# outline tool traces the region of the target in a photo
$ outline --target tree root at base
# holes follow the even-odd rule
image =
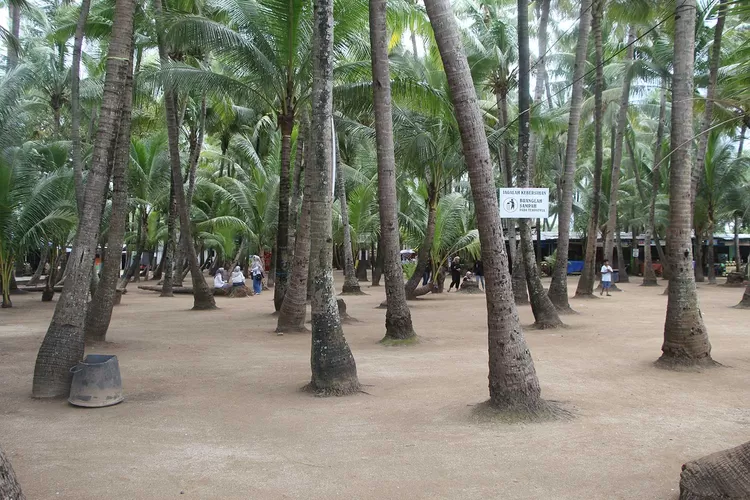
[[[346,396],[358,393],[363,393],[361,386],[358,382],[341,386],[325,388],[318,388],[311,382],[301,388],[301,391],[309,393],[317,397],[339,397]]]
[[[682,372],[701,372],[707,368],[715,368],[725,366],[720,363],[713,360],[710,356],[701,358],[672,357],[672,356],[667,357],[663,355],[653,363],[658,368],[666,370]]]
[[[563,407],[561,403],[557,401],[548,401],[539,399],[533,407],[522,405],[515,405],[503,407],[497,407],[492,404],[490,400],[486,401],[475,406],[472,412],[472,416],[476,421],[484,423],[498,423],[507,424],[530,423],[538,423],[573,419],[573,413]]]
[[[394,338],[387,335],[379,341],[379,344],[386,346],[403,346],[419,344],[421,339],[415,334],[405,338]]]

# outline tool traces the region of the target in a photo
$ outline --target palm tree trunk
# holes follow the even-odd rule
[[[4,452],[2,448],[0,448],[0,497],[4,500],[25,500],[25,497],[17,480],[15,473],[11,464]]]
[[[444,67],[462,141],[464,154],[476,209],[481,246],[481,254],[485,272],[489,354],[489,379],[490,405],[495,408],[518,412],[522,415],[536,412],[544,406],[534,364],[522,330],[513,297],[495,187],[492,164],[486,137],[484,121],[478,105],[477,98],[468,63],[459,35],[459,31],[450,0],[426,0],[425,4]]]
[[[45,245],[41,251],[40,260],[38,265],[34,273],[26,285],[27,287],[36,286],[39,282],[43,273],[45,265],[46,265],[49,259],[50,249],[49,251],[49,246]],[[50,263],[50,268],[52,267],[52,263]]]
[[[287,102],[287,114],[280,115],[279,122],[282,137],[281,150],[281,167],[279,177],[279,201],[276,246],[276,253],[274,257],[276,261],[275,275],[274,302],[275,311],[280,311],[287,288],[289,267],[289,207],[291,151],[291,137],[294,126],[294,115],[291,109],[291,103]]]
[[[736,499],[747,498],[750,494],[750,441],[739,446],[711,454],[683,465],[680,480],[680,493],[679,500]]]
[[[585,297],[593,297],[593,292],[596,275],[596,256],[602,185],[603,151],[603,100],[602,95],[604,88],[603,63],[602,22],[605,0],[594,0],[593,7],[592,32],[595,40],[595,56],[596,72],[595,95],[594,123],[595,129],[595,154],[592,193],[593,193],[591,211],[587,234],[586,247],[583,271],[579,280],[575,296],[580,298]]]
[[[519,110],[518,125],[519,123],[518,158],[516,172],[518,187],[530,187],[529,145],[530,141],[530,58],[528,24],[528,0],[519,0],[518,32],[519,68],[518,72]],[[532,310],[535,318],[535,327],[542,329],[560,327],[562,323],[555,308],[543,287],[535,257],[531,232],[530,220],[522,217],[519,221],[521,236],[521,249]],[[524,6],[526,7],[524,11],[519,10]]]
[[[616,226],[615,229],[616,240],[617,258],[619,273],[619,283],[629,283],[629,278],[624,257],[620,231],[620,228]],[[630,230],[635,234],[635,227]]]
[[[739,304],[736,305],[735,308],[742,309],[750,309],[750,284],[748,284],[745,289],[741,300]]]
[[[304,190],[299,225],[296,231],[295,247],[288,286],[277,321],[277,333],[303,332],[307,331],[305,327],[308,282],[310,269],[311,229],[310,199],[312,186],[309,182],[309,167],[308,173],[305,177]],[[307,158],[312,153],[305,148]]]
[[[17,42],[20,42],[19,38],[20,36],[21,7],[10,1],[8,5],[9,12],[10,30],[11,34]],[[13,43],[9,43],[7,49],[7,67],[9,71],[15,68],[18,64],[19,54],[17,48]]]
[[[295,241],[300,209],[300,203],[304,186],[303,176],[305,165],[305,143],[308,139],[309,129],[308,118],[305,112],[301,120],[296,146],[294,178],[289,214],[289,248],[292,253],[296,246]],[[289,255],[289,260],[293,260],[294,254]]]
[[[386,26],[386,0],[369,0],[371,53],[373,80],[374,108],[378,166],[378,183],[381,245],[377,250],[383,257],[387,303],[385,340],[403,340],[415,337],[410,311],[406,301],[406,294],[404,288],[403,271],[400,261],[400,253],[395,160],[392,120],[388,47],[389,39]]]
[[[539,58],[535,64],[537,68],[533,101],[536,106],[541,104],[544,94],[545,87],[544,84],[547,78],[546,63],[546,56],[548,39],[547,28],[548,24],[551,0],[542,0],[536,4],[539,8],[539,24],[537,32],[538,52]],[[533,178],[534,174],[537,170],[537,163],[538,135],[532,132],[529,143],[529,167],[532,173],[530,177]],[[540,230],[536,232],[540,235]]]
[[[520,246],[516,241],[516,219],[507,219],[510,261],[512,264],[512,285],[515,303],[519,305],[529,304],[529,297],[527,289],[525,267]],[[504,129],[508,124],[507,88],[501,88],[499,92],[495,92],[496,100],[498,107],[498,125],[500,129]],[[501,144],[503,161],[507,187],[513,187],[513,170],[510,149],[511,147],[508,139],[504,139]]]
[[[741,157],[743,152],[744,142],[747,129],[747,121],[743,121],[740,134],[737,157]]]
[[[88,288],[93,270],[94,253],[97,245],[98,233],[105,201],[105,194],[109,179],[108,164],[115,141],[122,103],[122,91],[133,56],[132,43],[135,4],[133,0],[117,0],[115,5],[114,20],[109,46],[106,75],[99,124],[90,168],[88,173],[82,213],[69,264],[69,271],[65,286],[38,354],[34,371],[33,388],[33,397],[48,398],[69,395],[71,377],[70,368],[82,359],[84,348],[84,326]]]
[[[703,240],[704,234],[702,231],[695,230],[695,257],[694,262],[695,268],[694,270],[695,282],[705,282],[704,263]]]
[[[371,257],[372,278],[371,283],[371,287],[377,287],[381,286],[380,282],[383,271],[383,251],[381,239],[379,236],[377,244],[373,244],[371,254],[374,258]]]
[[[333,181],[331,174],[333,162],[332,138],[333,36],[333,0],[313,0],[313,24],[312,65],[313,81],[310,101],[312,109],[312,130],[317,131],[311,138],[311,162],[306,173],[311,187],[309,195],[311,228],[310,235],[311,250],[310,266],[313,272],[312,319],[311,380],[308,388],[317,393],[327,395],[342,395],[354,393],[360,390],[355,361],[344,336],[335,295],[331,258]]]
[[[586,70],[588,37],[592,18],[591,10],[592,0],[582,0],[575,59],[568,127],[564,171],[560,181],[562,188],[562,196],[559,209],[557,258],[548,294],[558,311],[563,313],[572,312],[568,299],[567,278],[568,256],[570,241],[570,223],[572,212],[578,141],[580,128],[581,110],[583,102],[583,78]]]
[[[739,218],[736,213],[734,216],[734,235],[735,257],[735,269],[737,273],[741,273],[741,267],[742,261],[740,244],[739,233]]]
[[[194,303],[193,309],[200,310],[215,309],[216,305],[212,292],[203,276],[198,264],[198,260],[191,233],[189,214],[190,206],[187,202],[182,181],[182,172],[179,153],[179,131],[177,126],[176,101],[174,93],[170,85],[165,85],[164,94],[172,180],[176,200],[177,210],[179,216],[181,241],[183,246],[183,254],[187,258],[192,279]],[[167,64],[167,55],[166,44],[161,30],[157,28],[160,60],[162,64]],[[162,0],[154,0],[154,8],[158,17],[163,15]]]
[[[429,182],[428,187],[428,198],[426,201],[428,208],[428,213],[425,234],[418,250],[416,269],[404,287],[407,299],[412,300],[429,292],[432,287],[429,283],[425,286],[417,288],[427,269],[429,259],[433,244],[436,227],[438,196],[438,187]]]
[[[130,156],[130,116],[133,104],[133,66],[132,59],[122,92],[122,114],[117,135],[117,142],[112,171],[112,215],[109,221],[109,236],[104,254],[104,263],[102,267],[102,277],[86,313],[85,335],[87,340],[103,342],[106,338],[117,293],[117,283],[120,277],[120,258],[122,254],[122,244],[125,238],[125,228],[128,216],[128,195],[126,173]]]
[[[81,213],[83,209],[84,188],[83,177],[83,165],[80,134],[80,67],[84,30],[90,8],[91,0],[82,0],[79,17],[76,26],[72,58],[70,92],[72,157],[74,176],[75,190],[78,212]]]
[[[677,366],[713,364],[708,336],[700,311],[692,267],[691,214],[691,182],[690,139],[692,135],[694,52],[695,43],[694,32],[697,6],[695,0],[686,0],[676,6],[675,15],[675,39],[683,42],[675,45],[671,126],[671,144],[673,152],[670,173],[670,209],[667,247],[669,254],[670,278],[662,355],[656,364],[669,368]]]
[[[345,279],[342,289],[342,295],[358,295],[362,293],[355,273],[351,239],[351,234],[348,213],[348,207],[346,195],[346,186],[344,169],[340,154],[337,154],[336,185],[340,204],[342,227],[343,232],[344,274]],[[338,141],[335,146],[338,148]]]
[[[664,123],[666,115],[666,90],[667,82],[666,78],[662,78],[662,83],[661,87],[659,115],[651,176],[652,180],[652,188],[649,206],[649,218],[646,227],[646,241],[649,245],[644,245],[644,269],[643,286],[654,286],[658,284],[655,273],[652,268],[652,256],[650,247],[650,241],[652,237],[656,240],[657,251],[662,267],[662,275],[665,279],[668,275],[667,268],[667,264],[664,258],[663,251],[661,247],[661,241],[656,231],[655,208],[660,186],[660,173],[662,153],[662,144],[664,136]]]
[[[104,341],[111,321],[112,312],[116,301],[117,287],[120,276],[121,257],[127,218],[128,195],[126,173],[130,157],[131,116],[133,96],[132,60],[122,91],[123,101],[113,166],[112,213],[110,218],[107,247],[104,252],[104,259],[101,279],[87,310],[85,328],[85,339],[92,341]]]
[[[714,37],[709,62],[709,78],[706,97],[704,113],[701,128],[701,132],[698,138],[698,143],[695,166],[692,172],[691,185],[691,200],[694,205],[699,183],[705,174],[705,158],[710,134],[707,133],[713,118],[713,109],[715,100],[717,81],[721,56],[721,44],[726,15],[727,5],[730,0],[719,0],[717,21],[714,30]]]
[[[604,258],[614,263],[614,240],[617,223],[617,206],[621,174],[621,164],[623,153],[623,139],[628,122],[629,99],[631,82],[630,67],[634,57],[635,26],[631,25],[628,31],[627,43],[631,44],[627,49],[625,61],[625,70],[622,82],[622,93],[617,117],[616,130],[614,136],[614,146],[612,154],[612,161],[609,206],[606,237],[604,241]],[[620,272],[621,282],[623,274],[621,268]]]
[[[708,240],[708,247],[706,257],[707,257],[708,279],[708,284],[716,284],[716,276],[714,262],[715,262],[714,231],[714,224],[712,219],[709,223]]]

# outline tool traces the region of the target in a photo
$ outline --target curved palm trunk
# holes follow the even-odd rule
[[[623,248],[621,238],[620,229],[616,225],[615,230],[616,240],[615,238],[617,253],[617,258],[619,273],[619,283],[629,283],[629,277],[624,256]],[[630,230],[635,234],[635,227]]]
[[[710,353],[711,347],[700,311],[692,267],[691,216],[691,183],[690,140],[692,133],[692,118],[694,29],[697,6],[695,0],[686,0],[676,6],[675,19],[675,39],[683,41],[680,45],[675,44],[671,132],[671,144],[673,152],[670,173],[670,210],[667,249],[669,254],[670,278],[662,355],[656,364],[666,367],[713,364]]]
[[[533,103],[537,105],[541,103],[544,95],[545,83],[547,79],[546,62],[546,56],[548,39],[547,28],[548,24],[551,0],[541,0],[541,2],[537,2],[539,9],[539,25],[537,33],[538,49],[539,58],[536,64],[537,69],[533,99]],[[536,167],[538,143],[538,135],[532,132],[529,143],[529,167],[532,172],[531,178],[536,171]],[[541,235],[540,228],[536,234]]]
[[[18,482],[14,471],[2,448],[0,446],[0,497],[4,500],[25,500],[25,497]]]
[[[49,256],[50,252],[48,246],[45,246],[42,250],[39,263],[34,273],[26,285],[27,287],[36,286],[39,282],[44,271],[45,266],[49,260]],[[52,263],[50,263],[50,268],[52,267]]]
[[[345,279],[342,290],[342,295],[356,295],[362,293],[355,273],[348,213],[348,207],[346,195],[346,187],[344,169],[338,153],[336,156],[338,163],[336,171],[336,186],[340,203],[341,217],[343,234],[344,274]],[[336,147],[339,147],[337,142]]]
[[[183,254],[187,259],[192,279],[194,303],[193,309],[199,310],[216,309],[216,304],[212,292],[205,280],[199,267],[196,251],[192,241],[189,213],[189,209],[182,181],[182,171],[180,162],[179,143],[179,133],[177,125],[176,104],[175,96],[171,86],[167,85],[164,88],[164,94],[172,181],[180,224],[180,232]],[[157,28],[160,60],[163,65],[167,62],[167,56],[166,45],[161,30]],[[161,0],[154,0],[154,7],[157,14],[157,18],[161,16],[163,11]],[[181,270],[181,264],[177,268]]]
[[[750,494],[750,441],[739,446],[711,454],[683,465],[680,480],[680,493],[679,500],[736,499],[748,498]]]
[[[581,110],[583,102],[583,78],[586,67],[588,38],[592,16],[591,12],[592,0],[582,0],[572,86],[571,102],[570,107],[564,168],[561,184],[562,197],[559,210],[557,259],[548,295],[559,312],[572,312],[568,297],[567,278],[568,256],[570,240],[570,223],[572,212],[577,153],[580,126]]]
[[[110,324],[113,309],[116,299],[118,280],[120,276],[121,255],[127,218],[127,211],[128,197],[126,179],[126,172],[130,156],[130,141],[133,77],[131,64],[125,84],[122,90],[123,101],[113,168],[112,213],[109,226],[107,247],[104,253],[104,260],[102,268],[102,276],[86,315],[85,336],[87,340],[98,341],[104,341]]]
[[[168,210],[167,233],[167,237],[164,249],[165,254],[163,258],[165,260],[161,297],[173,297],[173,281],[175,265],[176,228],[177,216],[176,198],[174,192],[174,183],[170,181],[170,201]]]
[[[84,30],[90,8],[91,0],[82,0],[75,32],[72,59],[70,91],[72,159],[74,174],[75,191],[78,210],[80,214],[83,209],[84,186],[83,179],[83,164],[81,148],[80,127],[80,67]]]
[[[518,81],[519,97],[519,140],[518,157],[516,174],[519,187],[529,187],[530,169],[529,159],[530,133],[530,73],[528,23],[528,9],[521,13],[522,4],[527,7],[527,0],[519,0],[518,35],[519,61]],[[556,310],[543,287],[535,257],[531,232],[531,224],[529,219],[519,219],[521,243],[521,251],[532,310],[537,328],[554,328],[562,325]]]
[[[299,225],[296,232],[295,246],[289,282],[278,317],[276,332],[280,333],[299,332],[306,332],[305,324],[307,305],[307,299],[308,281],[310,269],[311,230],[310,209],[310,191],[313,187],[308,184],[308,175],[305,175],[305,183]]]
[[[524,414],[534,413],[544,406],[534,364],[522,330],[514,301],[493,178],[493,170],[482,117],[468,63],[459,35],[458,27],[452,11],[450,0],[426,0],[425,4],[445,70],[460,132],[476,210],[485,273],[489,354],[489,389],[491,406]]]
[[[295,160],[294,179],[289,215],[289,248],[292,253],[296,245],[296,234],[299,218],[299,213],[301,209],[300,204],[303,188],[303,176],[305,165],[304,156],[305,158],[305,142],[308,135],[309,126],[305,122],[305,117],[301,121],[297,140]],[[288,258],[293,259],[294,255],[293,253]]]
[[[715,262],[714,231],[713,215],[709,214],[709,226],[707,256],[707,265],[708,271],[707,275],[709,284],[716,284],[716,276],[714,262]]]
[[[403,275],[399,254],[400,250],[397,202],[396,176],[392,122],[389,61],[388,56],[388,35],[386,25],[386,0],[370,0],[369,8],[370,20],[370,33],[373,81],[374,107],[378,166],[378,184],[381,239],[378,249],[378,254],[383,256],[387,304],[385,339],[400,340],[415,337],[410,311],[406,302]]]
[[[734,216],[734,228],[733,226],[734,234],[735,260],[735,270],[737,273],[741,273],[742,262],[741,253],[739,234],[739,218],[736,213]]]
[[[291,103],[287,102],[287,114],[283,114],[278,118],[282,136],[281,151],[281,165],[279,177],[279,201],[275,260],[276,264],[274,276],[274,306],[276,311],[280,311],[287,289],[289,266],[289,207],[290,185],[291,145],[291,137],[294,126],[294,116],[291,110]]]
[[[586,248],[583,271],[579,280],[575,296],[579,298],[584,297],[593,297],[593,292],[596,275],[596,253],[599,223],[599,208],[600,210],[603,158],[603,100],[602,95],[604,86],[603,65],[602,20],[605,0],[594,0],[593,11],[592,30],[595,42],[595,55],[596,73],[594,118],[595,132],[595,164],[592,189],[593,193],[591,212],[587,231]]]
[[[695,282],[705,282],[704,263],[703,242],[703,238],[704,234],[701,230],[694,230],[695,234],[695,255],[694,264],[695,268],[694,270]]]
[[[429,292],[432,287],[429,283],[423,287],[417,288],[427,269],[429,258],[433,245],[436,226],[438,197],[437,187],[430,183],[428,186],[428,199],[426,200],[428,207],[428,214],[425,234],[422,242],[418,250],[416,269],[404,287],[407,299],[412,300]]]
[[[342,395],[358,392],[360,387],[354,358],[343,334],[334,287],[331,263],[332,217],[332,143],[333,31],[333,0],[313,0],[313,43],[312,66],[313,80],[311,96],[312,116],[312,130],[316,131],[311,140],[311,164],[307,169],[306,177],[310,177],[310,192],[311,252],[310,265],[313,277],[312,316],[311,380],[309,388],[318,393],[328,395]]]
[[[90,169],[88,174],[82,214],[71,255],[66,283],[36,360],[33,383],[33,396],[45,398],[69,395],[71,375],[69,370],[82,358],[84,350],[84,325],[88,287],[92,277],[94,256],[109,177],[108,164],[115,141],[118,121],[121,111],[122,91],[132,59],[133,20],[135,7],[134,0],[116,0],[114,20],[107,61],[107,68],[98,130]]]
[[[618,111],[612,160],[610,194],[606,236],[604,242],[604,259],[614,262],[615,233],[617,226],[617,206],[621,174],[621,164],[623,153],[623,139],[628,120],[627,114],[629,105],[629,98],[631,82],[631,76],[629,72],[629,67],[634,57],[634,45],[630,45],[626,53],[625,63],[626,67],[622,82],[622,94]],[[627,43],[632,44],[635,39],[635,27],[631,25],[628,31]],[[618,265],[622,282],[624,268]]]

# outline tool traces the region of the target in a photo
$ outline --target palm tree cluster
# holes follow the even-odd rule
[[[711,363],[710,345],[698,306],[695,281],[716,281],[714,232],[742,232],[750,223],[750,157],[742,150],[750,120],[750,10],[745,3],[726,0],[583,0],[579,2],[510,0],[194,0],[85,0],[78,2],[8,3],[11,26],[0,33],[7,48],[0,85],[0,273],[4,307],[10,307],[14,279],[27,261],[36,263],[32,286],[44,275],[47,301],[61,284],[63,292],[36,362],[33,395],[52,398],[68,393],[71,367],[81,359],[85,341],[104,340],[115,302],[130,281],[157,279],[166,297],[190,274],[195,310],[217,307],[204,273],[239,265],[247,272],[251,256],[272,256],[267,278],[273,289],[279,332],[304,330],[306,298],[312,302],[312,391],[342,395],[359,390],[354,358],[344,338],[333,289],[332,265],[345,269],[345,292],[360,293],[358,281],[372,267],[373,286],[384,273],[386,294],[385,342],[400,343],[417,339],[407,300],[439,290],[446,261],[451,256],[483,260],[487,283],[491,406],[537,414],[547,411],[515,306],[530,302],[538,328],[562,326],[560,316],[572,310],[566,282],[572,231],[584,233],[584,269],[575,296],[592,297],[598,262],[617,257],[621,280],[640,272],[639,257],[625,261],[621,231],[643,236],[643,285],[659,284],[653,270],[652,239],[670,285],[662,366]],[[548,220],[499,220],[497,189],[505,187],[549,187],[551,204]],[[550,289],[541,282],[541,248],[532,238],[556,229],[558,236]],[[416,247],[417,259],[405,281],[398,250]],[[426,271],[435,284],[419,286]],[[741,303],[750,308],[750,287]]]

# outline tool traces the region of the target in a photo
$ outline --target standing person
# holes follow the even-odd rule
[[[601,268],[601,282],[602,288],[600,294],[603,295],[606,290],[606,295],[611,297],[609,290],[611,286],[613,269],[611,268],[607,259],[605,259]]]
[[[432,262],[431,258],[428,258],[427,264],[424,272],[423,275],[422,285],[425,286],[429,283],[431,277],[432,269]]]
[[[262,282],[264,274],[263,271],[263,266],[259,256],[255,255],[252,258],[253,260],[251,268],[251,275],[253,282],[253,289],[255,294],[258,295],[262,292]]]
[[[244,275],[241,270],[240,266],[236,266],[231,276],[232,280],[232,287],[245,287],[245,279]]]
[[[474,266],[474,273],[477,284],[481,285],[481,289],[484,290],[485,286],[483,268],[483,264],[481,260],[476,260]]]
[[[450,265],[450,269],[452,280],[448,292],[455,286],[457,291],[461,290],[460,289],[460,281],[461,275],[460,258],[457,256],[453,258],[453,259]]]

